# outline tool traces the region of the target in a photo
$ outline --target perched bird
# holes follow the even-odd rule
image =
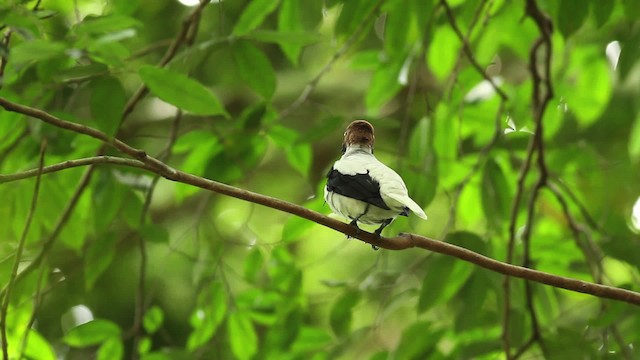
[[[334,213],[341,215],[352,220],[350,224],[358,228],[358,222],[365,224],[381,224],[374,234],[380,235],[383,229],[393,221],[399,215],[408,216],[409,211],[426,220],[427,216],[419,205],[409,197],[405,183],[396,172],[379,161],[373,154],[375,138],[373,126],[369,122],[362,120],[356,120],[349,125],[344,134],[344,140],[342,149],[343,155],[333,166],[327,175],[327,182],[324,192],[324,199]]]

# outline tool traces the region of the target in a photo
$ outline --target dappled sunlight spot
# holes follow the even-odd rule
[[[177,1],[183,5],[191,7],[194,6],[198,5],[200,2],[200,0],[179,0]],[[218,3],[223,1],[221,0],[212,0],[209,2],[214,3]]]
[[[530,130],[527,126],[523,126],[523,127],[518,129],[515,123],[515,122],[511,116],[507,116],[506,121],[506,128],[504,129],[504,133],[505,135],[510,133],[517,132],[522,132],[534,135],[534,132]]]
[[[631,227],[635,232],[640,233],[640,197],[639,197],[633,206],[631,216]]]
[[[176,114],[177,109],[175,106],[168,103],[158,98],[153,98],[148,101],[147,113],[147,118],[152,119],[158,120],[173,116]]]
[[[621,47],[619,41],[616,40],[611,42],[606,45],[605,52],[607,59],[614,70],[617,68],[618,62],[620,55],[621,51]]]
[[[464,97],[464,101],[472,103],[474,102],[486,100],[491,98],[495,95],[496,91],[493,85],[487,80],[483,80],[472,88]],[[492,78],[492,80],[497,87],[503,84],[503,77],[497,76]]]
[[[91,321],[95,319],[92,312],[86,305],[81,304],[72,307],[65,313],[61,316],[61,326],[65,332],[73,328]]]

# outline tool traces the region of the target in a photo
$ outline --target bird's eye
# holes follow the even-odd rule
[[[348,135],[347,134],[346,130],[343,135],[344,136]]]

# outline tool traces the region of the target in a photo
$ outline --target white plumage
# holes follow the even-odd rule
[[[351,123],[347,129],[343,146],[344,154],[334,165],[328,174],[328,180],[325,189],[324,199],[334,212],[352,220],[352,224],[356,227],[358,222],[366,224],[381,224],[380,228],[375,232],[378,234],[399,215],[407,216],[410,210],[422,219],[428,218],[420,206],[410,198],[405,184],[401,177],[393,170],[379,161],[373,154],[373,145],[375,140],[374,131],[372,125],[362,119]]]

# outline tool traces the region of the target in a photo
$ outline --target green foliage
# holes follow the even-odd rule
[[[152,66],[144,66],[140,68],[139,73],[145,84],[160,98],[178,107],[199,115],[204,115],[225,114],[224,108],[215,96],[206,88],[198,82],[183,75],[173,72],[169,70]]]
[[[233,44],[233,53],[238,72],[242,78],[248,85],[265,98],[270,98],[274,93],[276,86],[276,80],[275,75],[268,58],[257,48],[248,41],[240,41]]]
[[[120,336],[120,328],[115,324],[107,320],[97,319],[75,327],[66,334],[63,339],[66,344],[75,347],[85,347],[100,344],[112,338],[116,338]]]
[[[637,170],[640,159],[640,2],[635,0],[488,1],[478,0],[265,0],[213,2],[187,7],[174,0],[7,1],[0,4],[0,97],[99,130],[166,162],[170,167],[302,205],[311,210],[329,214],[322,196],[325,175],[339,155],[344,127],[353,119],[366,118],[376,126],[375,156],[401,174],[412,197],[425,208],[429,221],[400,216],[382,235],[414,231],[504,262],[512,244],[512,262],[556,274],[638,291],[640,275],[640,183]],[[523,358],[639,358],[640,319],[634,306],[530,283],[530,293],[520,280],[512,279],[507,303],[503,276],[456,258],[417,249],[372,252],[370,246],[302,218],[161,178],[143,169],[100,163],[86,177],[87,165],[42,175],[37,204],[21,257],[16,259],[33,195],[35,178],[0,184],[0,300],[5,301],[6,285],[12,282],[5,327],[9,358],[184,359],[391,359],[506,359],[505,345]],[[119,151],[92,138],[39,121],[36,117],[1,109],[0,114],[0,175],[37,168],[40,146],[46,139],[45,166],[100,155],[123,156]],[[550,63],[539,28],[539,24],[552,23]],[[552,97],[542,110],[531,93],[539,88]],[[69,309],[83,304],[93,316],[82,320]],[[534,195],[534,187],[542,176],[545,185]],[[11,281],[13,264],[18,264],[18,278]],[[528,175],[519,176],[529,157]],[[537,134],[544,143],[531,146]],[[537,65],[530,66],[532,48]]]

